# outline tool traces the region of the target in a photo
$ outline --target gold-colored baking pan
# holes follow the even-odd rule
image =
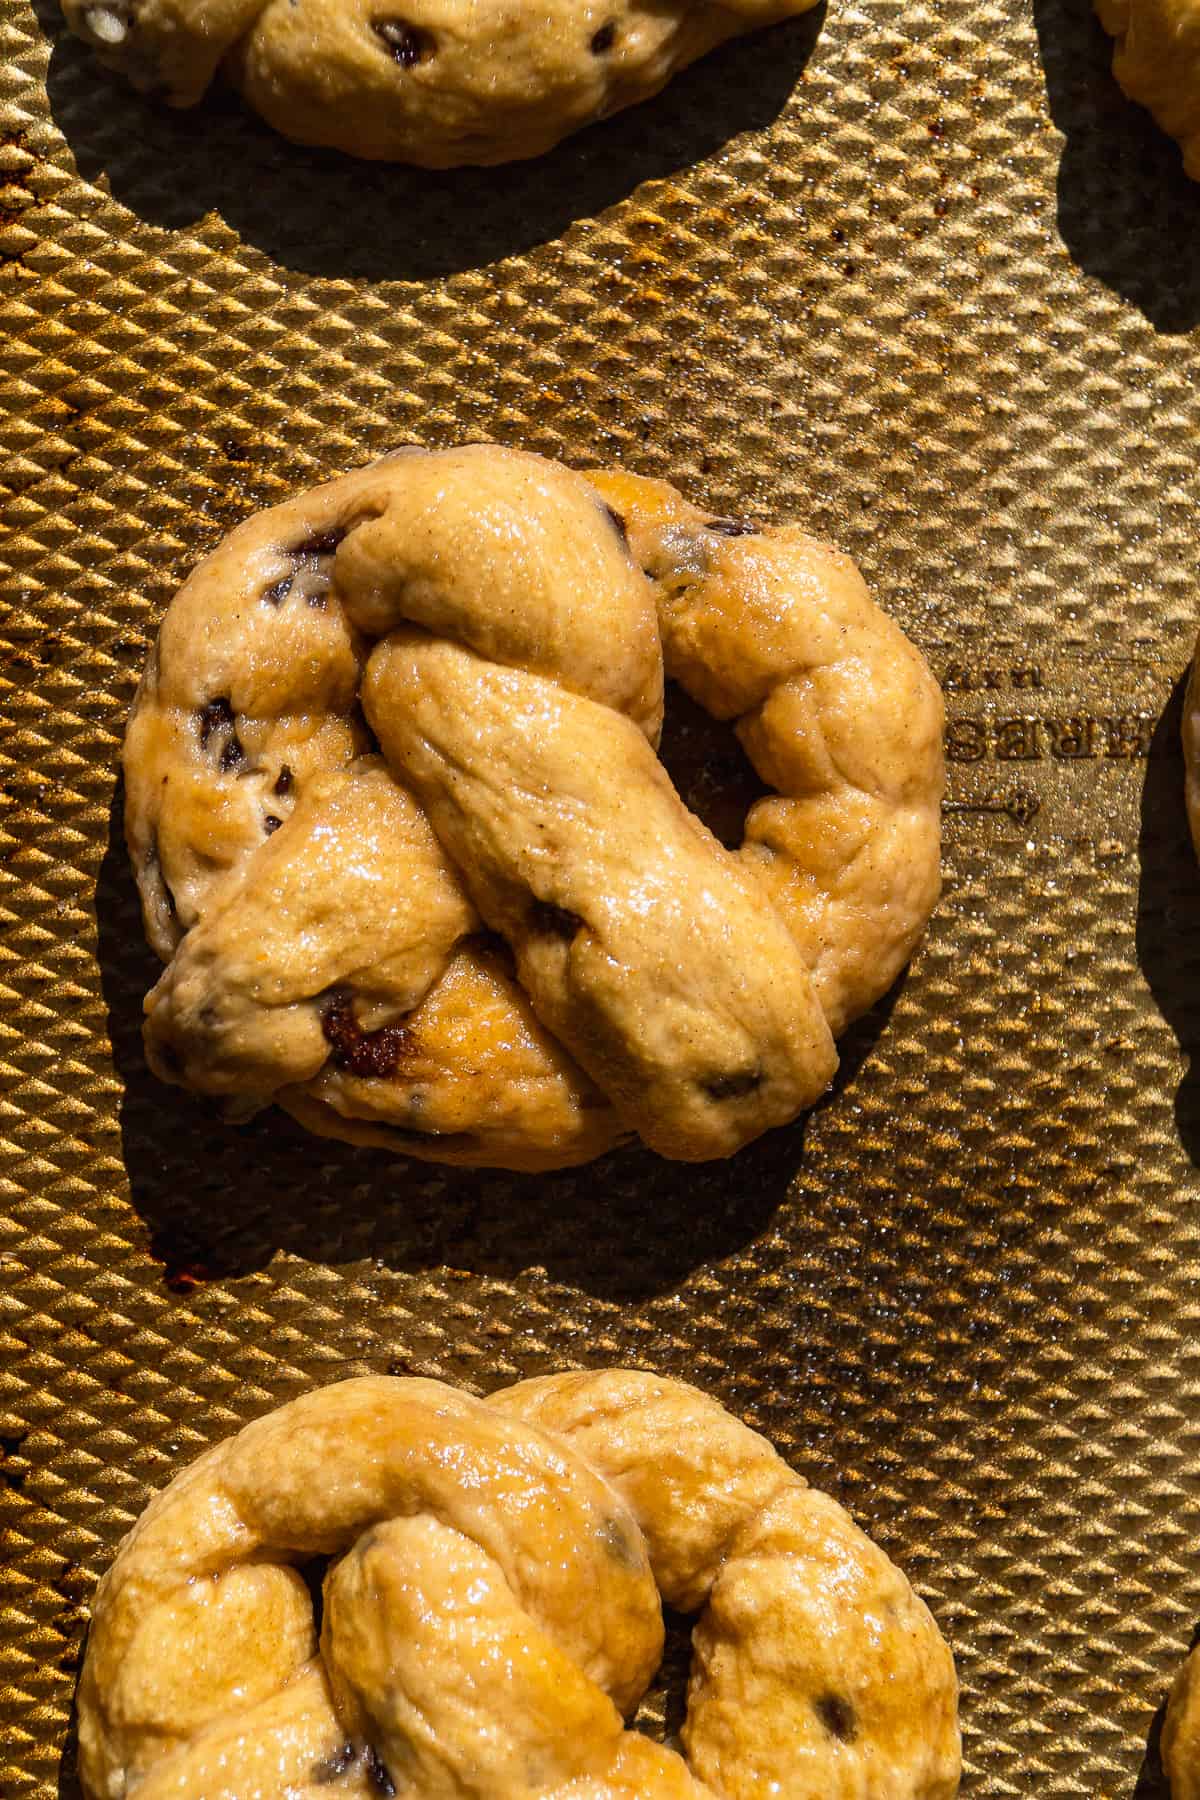
[[[771,1433],[910,1569],[958,1651],[970,1796],[1145,1800],[1162,1793],[1152,1728],[1168,1677],[1200,1617],[1200,1091],[1188,1063],[1200,1040],[1200,880],[1186,844],[1174,710],[1197,614],[1200,201],[1171,148],[1119,94],[1084,0],[941,0],[935,5],[853,0],[715,55],[659,98],[527,167],[441,176],[353,165],[291,148],[223,100],[174,116],[135,99],[64,38],[51,0],[5,0],[0,145],[0,907],[0,1321],[0,1796],[72,1794],[69,1713],[90,1588],[145,1498],[202,1445],[307,1385],[368,1368],[431,1372],[482,1389],[548,1368],[632,1360],[699,1379]],[[143,1069],[139,1001],[151,974],[121,843],[114,767],[127,704],[162,607],[195,558],[247,511],[396,444],[482,437],[674,477],[716,509],[798,517],[851,550],[947,681],[950,761],[945,902],[908,980],[848,1043],[839,1090],[806,1121],[719,1167],[680,1170],[634,1154],[551,1179],[446,1172],[307,1139],[274,1115],[233,1131]],[[737,761],[676,709],[673,756],[695,792]]]

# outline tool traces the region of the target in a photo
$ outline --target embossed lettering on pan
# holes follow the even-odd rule
[[[833,1038],[889,988],[911,954],[938,893],[941,697],[920,654],[871,601],[853,564],[793,527],[733,528],[688,504],[669,485],[612,472],[587,479],[531,455],[479,447],[390,459],[250,520],[195,572],[169,609],[134,706],[125,747],[128,837],[151,942],[169,966],[147,1001],[146,1044],[155,1071],[249,1112],[275,1100],[314,1130],[450,1161],[533,1169],[579,1163],[634,1135],[666,1157],[722,1157],[815,1101],[837,1066]],[[769,794],[750,808],[741,849],[730,852],[685,808],[655,754],[662,718],[664,667],[713,716],[731,723]]]

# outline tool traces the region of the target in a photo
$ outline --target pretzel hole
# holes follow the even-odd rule
[[[394,1074],[403,1056],[416,1048],[413,1033],[403,1025],[386,1026],[372,1032],[364,1032],[356,1019],[349,989],[335,989],[326,997],[321,1009],[321,1022],[324,1035],[332,1050],[332,1060],[339,1069],[359,1077],[385,1077]]]
[[[616,36],[616,28],[614,23],[610,22],[602,26],[595,32],[590,41],[590,47],[593,54],[598,55],[606,54],[613,48]]]
[[[262,597],[265,602],[277,608],[290,594],[293,584],[293,577],[290,573],[265,590]]]
[[[659,756],[683,802],[726,848],[736,848],[743,840],[746,815],[753,803],[771,792],[759,778],[730,726],[714,719],[673,682],[667,685],[666,710]]]
[[[693,1619],[663,1605],[664,1647],[662,1660],[630,1723],[639,1732],[682,1753],[680,1734],[686,1719],[688,1694],[693,1658]]]
[[[435,45],[432,36],[402,19],[392,18],[372,21],[372,28],[387,48],[394,62],[402,68],[409,69],[434,55]]]
[[[847,1744],[853,1743],[857,1736],[858,1724],[856,1711],[851,1702],[843,1696],[827,1693],[817,1697],[813,1704],[818,1717],[828,1733],[840,1742]]]
[[[282,765],[273,787],[273,792],[276,796],[283,797],[291,793],[294,782],[293,774],[289,766]]]

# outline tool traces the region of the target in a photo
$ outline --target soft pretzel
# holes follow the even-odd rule
[[[1150,110],[1160,127],[1180,142],[1186,171],[1194,179],[1200,179],[1200,0],[1095,0],[1096,10],[1105,29],[1114,37],[1113,71],[1126,96]]]
[[[1200,643],[1198,643],[1185,692],[1182,716],[1182,739],[1185,775],[1185,803],[1191,835],[1198,856],[1200,856]]]
[[[816,0],[511,0],[502,10],[470,0],[61,0],[69,26],[134,85],[179,107],[196,104],[221,70],[270,124],[293,141],[336,148],[361,157],[402,161],[433,168],[496,163],[539,155],[572,131],[658,93],[674,73],[731,37],[806,11]]]
[[[1171,1800],[1200,1800],[1200,1651],[1193,1650],[1181,1666],[1172,1688],[1161,1735],[1160,1749],[1163,1766],[1168,1778]]]
[[[667,485],[616,473],[585,478],[522,452],[478,448],[403,453],[249,520],[195,571],[168,611],[136,700],[126,739],[127,831],[151,942],[169,966],[147,1000],[147,1054],[157,1072],[249,1111],[275,1100],[314,1130],[451,1161],[535,1169],[584,1161],[633,1133],[666,1157],[722,1157],[817,1099],[837,1064],[832,1036],[890,986],[911,952],[938,891],[941,701],[922,658],[872,603],[853,564],[791,527],[756,531],[699,513]],[[732,721],[762,779],[780,791],[751,809],[741,852],[728,852],[684,807],[655,755],[661,717],[665,666],[704,707]]]
[[[285,1405],[205,1454],[158,1496],[128,1536],[97,1592],[78,1704],[80,1771],[88,1800],[325,1800],[325,1796],[478,1796],[480,1800],[750,1800],[950,1800],[958,1788],[957,1690],[952,1658],[930,1614],[900,1573],[829,1497],[808,1488],[763,1439],[694,1388],[644,1373],[613,1371],[529,1380],[481,1402],[433,1381],[369,1376],[336,1384]],[[699,1613],[682,1757],[623,1727],[657,1667],[664,1640],[660,1596],[676,1609]],[[309,1589],[321,1582],[323,1623],[316,1623]]]

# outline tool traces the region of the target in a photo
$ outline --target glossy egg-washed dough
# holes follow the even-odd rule
[[[1150,111],[1160,126],[1180,143],[1188,175],[1200,181],[1200,0],[1096,0],[1096,9],[1106,30],[1116,39],[1112,70],[1125,93]]]
[[[159,1495],[130,1533],[97,1593],[78,1703],[80,1769],[87,1800],[370,1800],[381,1795],[530,1800],[952,1800],[960,1769],[955,1667],[931,1615],[902,1575],[832,1499],[807,1487],[764,1440],[694,1388],[640,1372],[615,1371],[535,1378],[480,1401],[433,1381],[369,1377],[339,1383],[285,1405],[206,1453]],[[657,1668],[664,1641],[660,1598],[697,1619],[682,1756],[624,1727]],[[317,1626],[310,1589],[323,1588],[323,1622]]]
[[[502,162],[541,154],[574,129],[654,95],[681,68],[732,36],[808,10],[816,0],[577,0],[153,0],[61,0],[68,23],[106,62],[142,89],[179,107],[197,103],[220,70],[271,125],[294,141],[339,149],[360,157],[402,161],[433,168]]]
[[[793,527],[758,529],[703,514],[665,484],[611,472],[586,478],[530,454],[483,447],[400,454],[249,520],[197,569],[168,610],[136,700],[126,739],[127,834],[151,942],[168,966],[147,1000],[146,1044],[154,1070],[246,1114],[274,1100],[315,1131],[449,1161],[533,1170],[582,1162],[634,1135],[668,1158],[721,1158],[816,1100],[836,1069],[835,1034],[887,990],[911,953],[938,892],[942,702],[922,657],[871,601],[853,564]],[[704,708],[731,722],[770,794],[751,808],[741,850],[729,852],[683,805],[655,754],[662,717],[664,666]]]

